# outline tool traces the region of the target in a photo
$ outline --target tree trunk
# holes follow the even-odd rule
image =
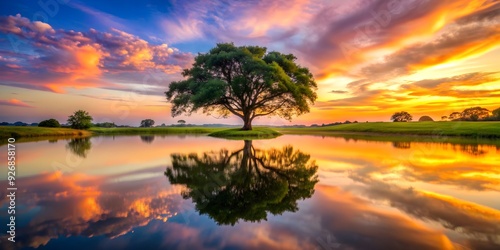
[[[243,118],[244,124],[242,128],[240,129],[243,130],[252,130],[252,126],[251,123],[252,121],[249,116],[244,116]]]
[[[252,141],[250,140],[246,140],[244,141],[243,156],[241,162],[242,163],[241,166],[243,168],[247,168],[251,165],[252,157],[253,157],[252,152]]]

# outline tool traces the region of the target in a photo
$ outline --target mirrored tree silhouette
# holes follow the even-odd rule
[[[155,138],[155,136],[153,135],[141,135],[140,137],[142,141],[149,144],[153,142]]]
[[[165,174],[171,184],[182,184],[187,188],[182,194],[185,199],[191,198],[195,204],[195,208],[199,213],[208,215],[219,224],[233,225],[240,220],[255,222],[267,219],[268,212],[274,215],[281,214],[286,211],[294,212],[298,210],[297,200],[311,197],[314,192],[314,185],[319,181],[316,174],[318,167],[309,155],[298,150],[294,150],[292,146],[286,146],[281,149],[262,150],[254,148],[251,141],[245,141],[242,149],[232,152],[225,149],[198,154],[171,154],[172,166],[166,169]]]
[[[411,142],[404,142],[394,141],[392,142],[393,146],[393,147],[401,149],[410,149],[411,147]]]
[[[85,138],[75,138],[70,140],[66,146],[71,152],[80,157],[85,158],[86,158],[88,153],[90,150],[92,146],[89,136]]]

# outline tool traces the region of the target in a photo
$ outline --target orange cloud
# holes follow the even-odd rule
[[[21,230],[20,238],[27,239],[16,243],[19,248],[28,246],[36,248],[46,244],[52,239],[57,239],[60,235],[71,236],[81,235],[89,237],[100,235],[105,235],[110,238],[114,238],[129,232],[136,227],[145,225],[150,221],[156,219],[165,221],[174,214],[175,205],[172,201],[172,195],[179,193],[175,190],[166,191],[164,190],[152,191],[147,196],[143,191],[147,189],[155,189],[155,184],[138,187],[129,187],[125,188],[119,183],[109,181],[116,177],[96,177],[83,174],[63,174],[59,172],[54,172],[23,178],[24,186],[17,191],[26,199],[24,205],[28,207],[25,211],[29,212],[32,208],[36,208],[36,212],[30,220],[29,224]],[[4,204],[9,201],[3,196],[0,203]],[[164,177],[160,176],[160,181],[164,181]]]

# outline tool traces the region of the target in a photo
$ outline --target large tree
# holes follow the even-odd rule
[[[82,110],[79,110],[74,112],[74,114],[69,116],[67,121],[71,128],[78,129],[87,129],[91,127],[92,125],[91,121],[94,119],[89,115],[90,114],[86,111]]]
[[[207,114],[216,113],[223,117],[233,114],[241,118],[244,123],[242,130],[251,130],[253,120],[257,117],[275,115],[290,120],[294,116],[309,112],[309,105],[314,103],[317,97],[315,91],[317,86],[312,75],[308,69],[297,64],[294,54],[284,54],[277,52],[267,52],[266,47],[252,46],[245,46],[237,47],[230,43],[221,43],[207,53],[198,55],[191,69],[185,69],[182,74],[187,79],[171,83],[165,97],[172,103],[172,117],[185,113],[190,114],[199,110]]]

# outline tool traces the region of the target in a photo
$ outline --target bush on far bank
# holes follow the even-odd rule
[[[38,127],[61,127],[60,123],[55,119],[52,118],[47,120],[41,121],[38,125]]]

